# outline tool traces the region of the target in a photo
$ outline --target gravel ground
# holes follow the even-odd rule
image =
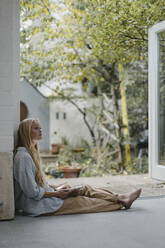
[[[142,192],[141,196],[143,197],[160,196],[165,195],[165,182],[153,179],[152,179],[147,175],[149,174],[142,174],[138,175],[122,175],[118,176],[100,177],[85,177],[66,179],[65,178],[61,179],[51,178],[47,177],[48,182],[51,184],[59,185],[58,184],[66,183],[71,185],[88,184],[95,187],[103,187],[107,188],[113,192],[118,193],[125,193],[133,190],[140,187],[142,188]]]

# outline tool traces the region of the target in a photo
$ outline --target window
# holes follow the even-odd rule
[[[56,119],[59,120],[59,112],[56,112]]]
[[[66,118],[66,113],[64,111],[63,116],[64,121]]]

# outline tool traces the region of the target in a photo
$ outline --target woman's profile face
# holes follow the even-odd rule
[[[31,129],[31,139],[34,140],[41,140],[42,138],[42,131],[41,130],[40,123],[36,120],[37,121],[33,121]]]

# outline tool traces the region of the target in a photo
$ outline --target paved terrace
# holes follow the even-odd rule
[[[134,189],[141,186],[143,190],[142,197],[135,202],[130,210],[120,210],[112,212],[85,214],[81,214],[61,216],[37,217],[37,218],[22,216],[17,216],[13,221],[0,221],[0,248],[84,248],[147,248],[164,248],[165,246],[164,242],[165,216],[165,184],[162,182],[150,179],[147,175],[131,175],[129,176],[118,176],[102,178],[91,178],[61,179],[49,179],[50,182],[57,184],[65,182],[69,183],[73,185],[84,183],[99,187],[106,187],[116,192],[123,193]]]

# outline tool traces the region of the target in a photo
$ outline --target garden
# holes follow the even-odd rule
[[[80,140],[81,145],[74,146],[67,137],[61,137],[61,142],[55,146],[59,145],[55,152],[51,151],[49,155],[53,158],[47,162],[41,153],[43,171],[49,176],[58,177],[86,177],[144,173],[148,172],[148,30],[152,25],[165,19],[164,5],[163,1],[139,0],[134,1],[112,0],[105,1],[91,0],[37,0],[20,0],[21,12],[21,29],[20,46],[21,54],[20,58],[21,64],[21,78],[38,88],[44,85],[51,92],[47,98],[48,102],[60,100],[66,101],[74,106],[80,114],[91,140]],[[81,89],[81,94],[76,94],[75,85],[79,85]],[[71,175],[70,169],[75,170],[75,176]]]

